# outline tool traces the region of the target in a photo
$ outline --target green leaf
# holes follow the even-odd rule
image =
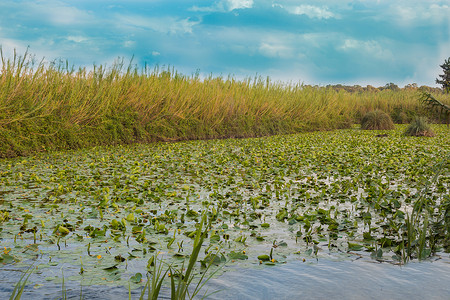
[[[241,252],[239,252],[231,251],[228,255],[231,259],[235,259],[244,260],[248,259],[248,256]]]
[[[142,279],[142,274],[140,273],[136,273],[135,275],[130,278],[130,281],[137,284],[138,283],[140,283]]]
[[[355,243],[348,242],[348,250],[351,251],[360,251],[363,247],[362,245]]]
[[[260,255],[256,258],[258,258],[258,260],[265,261],[269,261],[270,259],[269,255]]]

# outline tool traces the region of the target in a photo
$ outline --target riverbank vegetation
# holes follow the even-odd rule
[[[367,112],[377,109],[387,112],[396,123],[407,123],[423,110],[418,100],[418,87],[411,84],[402,89],[391,83],[381,88],[333,86],[322,87],[299,84],[286,84],[259,77],[237,80],[232,77],[225,78],[210,76],[202,79],[196,74],[189,76],[182,75],[170,68],[139,69],[132,64],[126,65],[122,59],[109,66],[103,65],[76,69],[67,62],[41,63],[27,53],[7,58],[1,52],[0,95],[0,157],[11,157],[51,150],[73,149],[105,145],[129,144],[139,142],[170,141],[235,137],[253,137],[309,131],[348,128],[354,123],[360,123],[361,119]],[[438,94],[443,103],[450,103],[450,95]],[[433,93],[441,90],[428,88]]]

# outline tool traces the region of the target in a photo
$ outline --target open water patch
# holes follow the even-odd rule
[[[343,261],[319,260],[311,263],[295,262],[270,268],[254,269],[244,269],[232,272],[227,272],[221,276],[210,280],[205,287],[209,292],[220,290],[207,299],[356,299],[450,299],[450,261],[440,260],[429,262],[414,262],[401,266],[364,260]]]

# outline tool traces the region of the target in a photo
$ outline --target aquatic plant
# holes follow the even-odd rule
[[[19,280],[16,284],[9,298],[9,300],[17,300],[21,299],[22,295],[29,278],[33,272],[33,270],[34,266],[32,264],[23,274]]]
[[[186,270],[183,263],[179,270],[169,265],[166,271],[163,274],[163,260],[159,261],[158,268],[156,263],[157,259],[156,256],[152,257],[149,265],[153,266],[151,274],[146,275],[148,279],[143,289],[139,299],[145,299],[145,294],[147,291],[147,299],[156,300],[160,294],[161,288],[163,284],[164,280],[167,275],[170,277],[170,298],[175,300],[188,298],[193,299],[208,281],[218,270],[218,268],[207,277],[206,274],[213,264],[214,258],[217,254],[212,254],[210,262],[205,267],[201,276],[199,276],[196,286],[191,291],[191,288],[193,281],[196,276],[194,270],[204,239],[208,232],[207,218],[205,213],[203,213],[200,222],[196,231],[193,248],[189,257],[189,261]],[[203,224],[206,226],[205,231],[202,230]]]
[[[158,260],[157,255],[152,256],[149,260],[148,264],[149,270],[147,274],[147,281],[143,288],[139,300],[147,299],[155,300],[159,298],[164,281],[168,274],[170,278],[171,292],[171,299],[177,300],[192,299],[197,295],[212,276],[219,270],[218,268],[207,277],[205,277],[208,271],[212,266],[215,261],[218,251],[209,255],[209,261],[202,271],[202,275],[197,278],[195,287],[191,288],[196,274],[194,270],[196,264],[205,238],[208,232],[207,215],[202,212],[201,219],[196,230],[193,248],[189,258],[188,267],[184,269],[184,262],[179,271],[170,264],[164,273],[163,270],[165,264],[163,260]],[[33,264],[22,276],[15,286],[15,287],[9,299],[20,300],[27,282],[33,271]],[[64,274],[62,274],[61,299],[67,299],[67,292],[65,282]],[[140,283],[142,275],[138,273],[130,279]],[[101,254],[96,257],[101,259]],[[131,299],[131,292],[128,298]],[[202,229],[205,224],[205,230]],[[82,294],[80,293],[80,299]]]
[[[431,137],[435,135],[428,123],[426,118],[424,117],[417,116],[413,121],[413,122],[409,124],[404,133],[405,135],[412,136],[426,136]]]
[[[402,246],[406,248],[406,253],[403,253],[403,263],[415,257],[421,260],[428,258],[436,251],[436,238],[439,236],[447,236],[450,234],[448,210],[448,205],[449,197],[447,197],[441,205],[446,210],[439,209],[442,219],[437,219],[433,224],[429,223],[434,213],[434,209],[429,206],[430,201],[429,196],[429,192],[431,185],[436,184],[439,177],[446,168],[449,162],[450,156],[446,156],[441,161],[434,165],[433,170],[434,175],[431,180],[427,180],[418,198],[414,203],[411,213],[407,215],[405,222],[406,230],[404,234],[406,241],[403,241]],[[448,250],[445,239],[443,246]]]
[[[384,112],[380,110],[375,110],[369,112],[365,114],[361,121],[361,129],[366,130],[390,130],[394,129],[394,124],[390,116]]]
[[[171,300],[185,299],[187,298],[193,299],[200,291],[206,283],[218,270],[218,269],[205,278],[207,272],[215,262],[219,252],[208,254],[208,263],[204,264],[205,267],[194,289],[190,292],[190,287],[192,284],[195,277],[194,268],[198,258],[204,240],[207,235],[208,230],[207,217],[205,213],[203,213],[196,233],[192,252],[189,258],[188,265],[184,272],[184,262],[179,270],[175,269],[169,268],[171,285]],[[204,231],[202,230],[203,223],[206,227]]]
[[[170,294],[172,277],[176,289],[186,284],[179,281],[186,273],[203,213],[207,213],[208,225],[202,224],[203,231],[208,229],[190,275],[195,274],[189,289],[193,291],[206,265],[221,266],[226,262],[232,267],[277,265],[296,260],[361,257],[392,263],[403,263],[403,259],[422,259],[448,251],[449,201],[448,161],[442,165],[441,175],[433,179],[437,172],[429,166],[449,155],[449,138],[445,125],[433,125],[437,137],[430,139],[413,139],[402,136],[406,126],[400,125],[385,138],[377,138],[373,132],[353,129],[275,136],[256,139],[231,139],[121,146],[44,154],[33,157],[0,160],[0,210],[5,219],[0,223],[2,246],[0,253],[0,269],[27,264],[33,259],[47,283],[60,282],[60,276],[53,276],[62,263],[71,264],[73,273],[64,281],[67,287],[77,282],[108,286],[130,286],[130,290],[137,290],[148,284],[146,289],[156,290],[162,276],[164,293]],[[146,279],[147,270],[157,274],[159,260],[163,262],[160,275]],[[424,183],[431,178],[428,189],[424,191]],[[74,265],[81,256],[83,260],[81,265]],[[428,209],[433,211],[424,219]]]

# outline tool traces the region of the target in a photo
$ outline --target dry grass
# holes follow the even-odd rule
[[[394,124],[390,116],[384,112],[380,110],[375,110],[365,114],[361,121],[361,129],[366,130],[390,130],[394,129]]]

